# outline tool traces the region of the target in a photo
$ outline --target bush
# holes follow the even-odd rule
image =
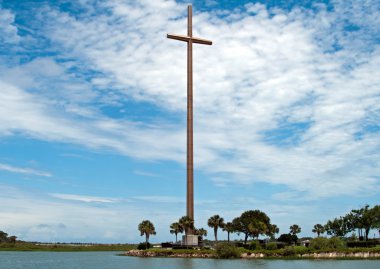
[[[376,247],[377,243],[376,241],[351,241],[347,242],[347,247],[351,248],[356,247],[364,247],[362,248]]]
[[[337,249],[344,248],[346,244],[345,243],[341,238],[337,237],[333,237],[329,239],[329,243],[328,244],[329,248]]]
[[[308,248],[304,246],[289,246],[282,249],[282,255],[285,256],[289,256],[302,255],[310,252]]]
[[[309,253],[309,248],[304,246],[297,246],[293,247],[293,248],[295,252],[295,254],[299,254],[302,255],[308,253]]]
[[[319,250],[328,248],[329,244],[329,242],[328,238],[322,237],[318,237],[320,238],[315,238],[310,241],[310,243],[309,248],[313,250]]]
[[[252,241],[249,246],[249,250],[257,250],[261,249],[260,243],[256,241]]]
[[[242,242],[237,242],[236,241],[235,246],[239,248],[240,247],[242,247],[246,249],[249,249],[250,244],[249,246],[249,244],[245,244]]]
[[[153,246],[149,243],[148,243],[142,242],[144,243],[139,243],[139,245],[137,247],[138,250],[145,250],[150,248]]]
[[[296,253],[295,249],[293,248],[295,247],[289,246],[287,247],[285,247],[282,251],[283,256],[294,256]]]
[[[298,241],[298,237],[296,235],[286,234],[281,234],[279,238],[278,237],[277,241],[282,242],[283,242],[290,245],[290,244],[295,243]]]
[[[240,256],[240,254],[237,248],[234,246],[230,244],[226,243],[221,243],[217,245],[215,249],[216,249],[216,253],[218,258],[228,259],[229,258],[239,258]]]
[[[333,237],[329,239],[327,238],[321,237],[319,238],[315,238],[311,240],[310,245],[310,249],[314,250],[333,249],[340,249],[345,247],[345,243],[341,238],[337,237]]]
[[[278,246],[277,248],[277,243],[275,242],[271,242],[267,244],[266,247],[267,250],[277,250]]]

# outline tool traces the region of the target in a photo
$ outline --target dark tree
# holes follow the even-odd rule
[[[313,229],[312,230],[313,233],[317,233],[317,237],[320,237],[320,234],[323,234],[325,231],[324,226],[320,224],[315,224]]]
[[[138,225],[138,229],[140,232],[142,237],[144,234],[146,238],[146,246],[148,246],[149,236],[151,235],[155,235],[156,233],[155,228],[153,224],[153,223],[148,220],[144,220]]]
[[[234,231],[234,226],[232,222],[227,222],[223,227],[223,231],[226,231],[228,235],[228,243],[230,240],[230,233],[233,233]]]
[[[258,238],[260,234],[261,235],[271,235],[271,227],[270,218],[263,212],[259,210],[252,210],[248,211],[244,211],[240,217],[236,218],[232,221],[235,231],[239,233],[243,233],[245,236],[244,242],[247,243],[248,237]]]
[[[349,227],[347,218],[343,217],[339,217],[341,218],[337,218],[328,221],[324,228],[328,235],[336,236],[341,237],[345,236],[347,233],[351,231],[350,227]]]
[[[289,245],[293,243],[295,243],[299,240],[298,239],[297,235],[287,234],[281,234],[277,240],[277,241],[285,243]]]
[[[179,224],[181,225],[185,232],[185,235],[188,235],[189,231],[194,229],[194,220],[187,216],[184,216],[179,219]]]
[[[178,241],[177,238],[178,233],[183,233],[183,228],[180,224],[179,222],[175,222],[170,225],[170,232],[171,234],[175,234],[176,239],[176,243]]]
[[[215,241],[217,242],[218,241],[217,236],[217,232],[218,228],[222,228],[224,225],[224,219],[222,218],[218,215],[214,215],[208,219],[208,226],[212,228],[213,228],[214,232]]]

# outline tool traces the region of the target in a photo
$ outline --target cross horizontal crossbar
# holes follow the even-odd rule
[[[192,43],[197,43],[207,45],[212,45],[212,41],[195,37],[191,37],[187,36],[172,34],[167,34],[167,38],[173,39],[181,41],[188,42],[191,40]]]

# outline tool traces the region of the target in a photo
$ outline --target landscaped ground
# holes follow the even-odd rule
[[[14,244],[8,243],[0,244],[0,251],[125,251],[130,250],[137,247],[136,245],[130,244],[58,244],[53,244],[31,243],[24,243],[18,242]]]

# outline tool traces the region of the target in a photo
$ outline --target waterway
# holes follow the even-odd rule
[[[380,260],[240,260],[194,259],[172,258],[145,258],[118,256],[118,252],[14,252],[0,251],[0,269],[232,269],[305,269],[303,268],[312,269],[358,269],[376,269],[380,268]]]

